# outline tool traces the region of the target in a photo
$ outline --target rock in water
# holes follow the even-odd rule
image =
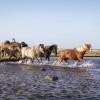
[[[44,77],[44,79],[54,81],[58,80],[58,77],[53,75],[48,75]]]

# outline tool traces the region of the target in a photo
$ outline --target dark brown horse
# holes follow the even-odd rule
[[[63,50],[63,51],[59,53],[59,57],[56,62],[52,63],[54,64],[52,65],[59,64],[63,61],[66,61],[66,63],[68,59],[71,59],[79,61],[78,62],[82,60],[84,56],[84,54],[90,50],[91,46],[90,44],[85,44],[81,45],[79,48],[73,49],[69,49]],[[77,64],[78,64],[78,63],[77,62]]]
[[[43,53],[39,54],[44,57],[45,57],[45,59],[49,61],[50,59],[51,52],[52,54],[53,52],[56,57],[57,55],[57,45],[55,44],[49,46],[45,46],[45,51],[43,55]]]

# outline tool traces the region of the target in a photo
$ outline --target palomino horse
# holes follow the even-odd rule
[[[27,47],[23,47],[21,50],[22,59],[28,58],[32,59],[31,60],[33,64],[33,60],[36,58],[38,61],[39,63],[40,61],[41,59],[41,61],[42,63],[42,58],[40,57],[40,53],[44,53],[44,44],[40,44],[36,46],[31,47],[33,48]],[[40,58],[40,60],[39,59],[37,58]]]
[[[66,49],[59,53],[59,57],[57,61],[54,63],[53,64],[53,65],[58,64],[59,64],[63,61],[66,61],[66,63],[68,59],[78,60],[77,65],[79,61],[80,62],[83,58],[85,53],[89,51],[91,47],[91,44],[84,44],[82,45],[78,48],[74,49]]]
[[[49,62],[50,58],[51,53],[52,53],[56,54],[54,55],[57,56],[57,45],[55,44],[52,45],[48,46],[45,46],[45,50],[44,54],[42,53],[41,52],[41,56],[44,56],[46,60],[48,60]]]

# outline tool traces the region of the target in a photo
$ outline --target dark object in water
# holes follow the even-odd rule
[[[46,69],[44,68],[40,69],[43,71],[46,71]]]
[[[44,79],[53,81],[57,81],[58,79],[58,77],[53,75],[48,75],[44,77]]]

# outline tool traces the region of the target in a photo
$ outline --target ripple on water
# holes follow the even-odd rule
[[[58,68],[56,67],[52,67],[48,65],[46,65],[43,67],[47,70],[43,71],[42,72],[41,67],[36,66],[32,65],[30,66],[19,64],[0,64],[0,99],[3,100],[43,100],[57,100],[55,99],[63,100],[67,100],[65,99],[72,100],[86,100],[90,99],[99,100],[100,96],[100,81],[99,76],[100,78],[100,72],[99,67],[95,67],[95,64],[93,67],[89,67],[87,71],[87,67],[82,68],[82,67],[77,68],[67,67]],[[54,75],[58,77],[58,80],[56,81],[52,81],[46,80],[43,78],[47,75]],[[94,61],[94,65],[95,63],[95,59]],[[96,65],[96,66],[100,66],[98,65]],[[92,60],[91,61],[92,63]]]

